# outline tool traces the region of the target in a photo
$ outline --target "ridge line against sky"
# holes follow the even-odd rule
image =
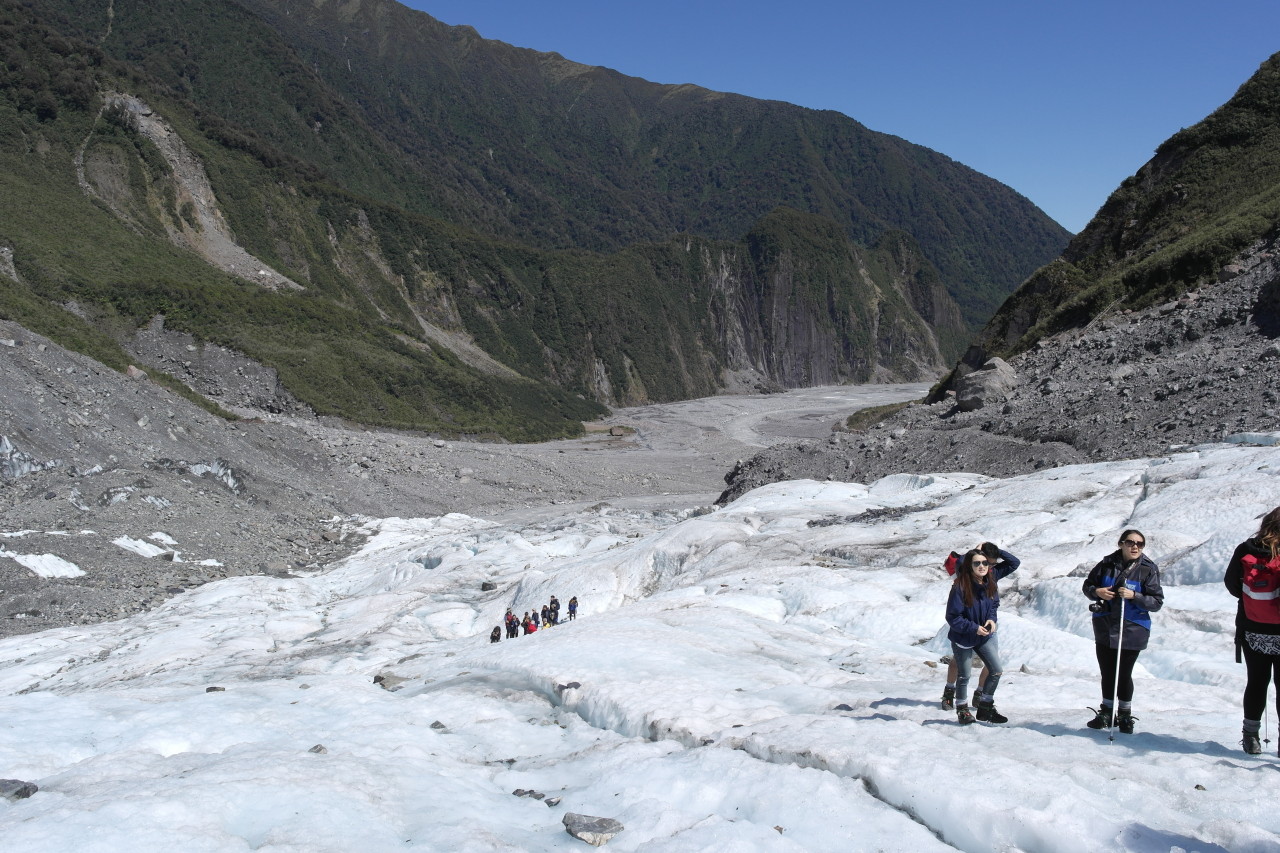
[[[1145,163],[1165,139],[1220,107],[1280,46],[1280,4],[1272,0],[1230,0],[1219,4],[1166,0],[1116,0],[1050,4],[1019,2],[950,3],[928,0],[889,4],[852,0],[799,0],[787,4],[754,0],[652,0],[641,5],[591,0],[408,0],[406,4],[449,24],[473,26],[482,36],[662,83],[693,83],[707,88],[842,112],[870,128],[934,149],[1016,189],[1073,233],[1082,229],[1115,188]]]

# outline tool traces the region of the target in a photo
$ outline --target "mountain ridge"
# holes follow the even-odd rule
[[[1226,103],[1192,127],[1182,129],[1160,145],[1152,158],[1114,191],[1087,226],[1071,240],[1059,259],[1030,276],[1004,303],[978,337],[977,345],[992,355],[1008,355],[1026,350],[1044,337],[1087,324],[1108,311],[1146,307],[1178,296],[1230,273],[1223,270],[1255,241],[1271,239],[1280,223],[1280,55],[1269,57]]]
[[[1044,241],[1062,233],[1012,191],[955,164],[935,177],[922,167],[942,156],[866,130],[851,119],[684,85],[670,87],[484,40],[422,16],[411,22],[454,39],[428,79],[456,80],[424,101],[371,97],[402,80],[366,75],[350,92],[326,87],[320,77],[342,57],[318,53],[310,64],[253,10],[291,13],[303,7],[206,0],[155,5],[117,0],[94,15],[64,0],[2,5],[10,45],[0,105],[0,151],[16,216],[0,230],[23,284],[7,296],[10,319],[27,320],[32,296],[53,306],[77,305],[83,321],[123,343],[161,315],[167,328],[241,352],[275,372],[293,396],[317,412],[382,426],[514,439],[571,434],[605,405],[715,394],[734,375],[754,374],[763,385],[921,378],[942,371],[988,297],[966,291],[944,268],[971,251],[948,244],[947,221],[1004,222],[998,211],[1012,204]],[[197,219],[171,166],[146,136],[97,112],[102,91],[120,91],[147,103],[201,162],[234,241],[263,265],[305,288],[299,294],[239,294],[242,287],[173,253]],[[938,214],[932,231],[838,213],[852,197],[841,182],[860,169],[884,185],[884,198],[915,201]],[[68,186],[60,166],[82,149],[100,169],[124,229],[100,219],[103,210]],[[803,281],[769,266],[784,259],[745,250],[759,239],[820,252],[799,264]],[[521,87],[542,93],[573,114],[495,108]],[[778,188],[790,183],[829,198],[823,211],[791,206]],[[500,149],[479,151],[471,126],[503,129]],[[365,2],[342,8],[404,17],[400,6]],[[634,117],[656,101],[665,104],[666,126]],[[415,162],[406,127],[430,130],[413,144],[435,158]],[[662,192],[626,193],[623,183],[663,180]],[[887,160],[840,158],[859,146],[890,154]],[[993,258],[1028,241],[1007,239],[982,251]],[[738,142],[721,140],[728,119],[741,123]],[[631,155],[601,154],[624,137]],[[53,203],[46,217],[29,202],[38,195]],[[411,42],[387,36],[390,57]],[[393,133],[378,132],[375,120],[390,114]],[[352,40],[335,29],[315,39]],[[539,229],[560,244],[537,246]],[[777,286],[805,298],[778,300]],[[450,220],[428,214],[454,205]],[[598,89],[632,98],[594,98]],[[493,194],[513,201],[484,207]],[[35,330],[57,335],[46,318]]]
[[[1192,445],[1280,429],[1280,400],[1273,381],[1280,329],[1280,56],[1277,52],[1219,110],[1161,144],[1155,156],[1112,194],[1097,216],[1058,259],[1037,271],[1010,297],[950,374],[920,404],[854,419],[826,442],[775,446],[734,467],[720,500],[728,501],[763,483],[798,477],[868,480],[925,466],[1007,476],[1068,464],[1159,455]]]

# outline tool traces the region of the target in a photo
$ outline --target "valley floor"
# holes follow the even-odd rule
[[[318,570],[360,546],[364,518],[426,517],[461,511],[480,517],[535,517],[559,506],[698,493],[708,503],[723,489],[725,471],[775,441],[820,438],[856,408],[923,396],[925,385],[865,386],[807,389],[773,395],[727,396],[616,411],[581,439],[532,445],[486,444],[362,429],[325,419],[283,417],[247,410],[237,423],[215,417],[145,379],[129,379],[8,322],[0,321],[0,366],[0,433],[11,445],[0,445],[0,463],[20,475],[0,477],[0,636],[113,619],[144,611],[188,589],[226,577],[267,574],[284,577]]]

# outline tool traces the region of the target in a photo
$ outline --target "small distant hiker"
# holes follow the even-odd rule
[[[496,643],[500,642],[502,633],[502,626],[495,626],[490,635],[490,643]]]
[[[559,621],[560,604],[556,596],[552,595],[550,599],[549,607],[551,618],[551,622],[553,625],[557,625]]]
[[[1132,672],[1140,652],[1147,647],[1152,623],[1150,614],[1161,609],[1164,599],[1158,565],[1144,553],[1147,543],[1146,536],[1136,529],[1127,529],[1119,536],[1119,549],[1103,558],[1092,570],[1081,586],[1084,595],[1094,601],[1090,606],[1103,698],[1094,718],[1085,724],[1091,729],[1110,729],[1113,724],[1124,734],[1133,734],[1136,718],[1132,716],[1131,704],[1134,688]]]
[[[1260,741],[1261,721],[1267,702],[1267,695],[1273,676],[1280,691],[1280,506],[1264,515],[1257,533],[1237,546],[1226,568],[1224,583],[1229,592],[1239,600],[1236,617],[1236,662],[1245,662],[1247,679],[1243,695],[1242,747],[1246,754],[1260,754],[1262,750]]]
[[[966,553],[956,572],[946,609],[946,620],[950,629],[948,634],[952,647],[952,655],[958,667],[955,695],[957,721],[962,725],[972,724],[976,718],[968,706],[968,687],[973,656],[977,654],[985,663],[987,670],[985,685],[977,695],[977,720],[1001,724],[1009,719],[997,712],[994,705],[994,694],[999,685],[1002,669],[996,636],[999,595],[991,560],[980,550],[976,549]]]
[[[519,636],[520,626],[520,620],[516,617],[511,608],[507,608],[504,618],[507,634],[507,638],[515,638]]]
[[[572,596],[568,603],[568,615],[569,621],[575,620],[578,607],[578,601],[576,596]]]
[[[996,582],[1016,571],[1020,565],[1020,560],[1009,552],[1001,549],[993,543],[988,541],[980,544],[977,549],[992,565],[990,571]],[[955,710],[954,702],[958,670],[956,658],[952,655],[948,667],[947,677],[941,702],[942,710]],[[944,567],[950,575],[954,576],[964,557],[953,550],[944,562]],[[984,667],[979,680],[979,694],[983,691],[990,671]],[[1001,719],[992,722],[1005,722]]]
[[[541,609],[541,613],[542,627],[549,627],[552,623],[549,606],[544,604]]]
[[[525,635],[531,634],[537,630],[536,625],[533,619],[531,619],[529,612],[526,610],[522,624]]]

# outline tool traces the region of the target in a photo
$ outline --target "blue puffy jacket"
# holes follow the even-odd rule
[[[1092,600],[1102,601],[1096,594],[1096,589],[1113,587],[1118,577],[1123,576],[1126,586],[1134,591],[1134,597],[1124,601],[1123,650],[1141,650],[1146,648],[1152,624],[1151,613],[1161,609],[1164,599],[1158,566],[1145,554],[1126,566],[1121,554],[1118,550],[1099,561],[1082,584],[1083,594]],[[1120,623],[1121,599],[1115,598],[1105,603],[1103,611],[1093,614],[1093,628],[1096,644],[1116,648],[1120,641]]]
[[[999,603],[999,595],[988,596],[985,585],[973,584],[974,598],[973,604],[966,606],[961,588],[954,584],[947,603],[946,619],[950,629],[948,633],[949,640],[959,646],[966,648],[976,648],[984,644],[989,637],[979,636],[977,632],[979,626],[990,620],[996,620]]]
[[[949,626],[948,639],[957,645],[966,648],[976,648],[984,644],[989,637],[978,636],[977,628],[989,620],[996,620],[999,603],[999,594],[988,598],[985,584],[974,586],[974,603],[966,606],[960,586],[952,586],[946,610],[946,620]],[[1019,558],[1000,548],[1001,561],[993,567],[992,575],[997,582],[1017,570],[1020,565]]]

